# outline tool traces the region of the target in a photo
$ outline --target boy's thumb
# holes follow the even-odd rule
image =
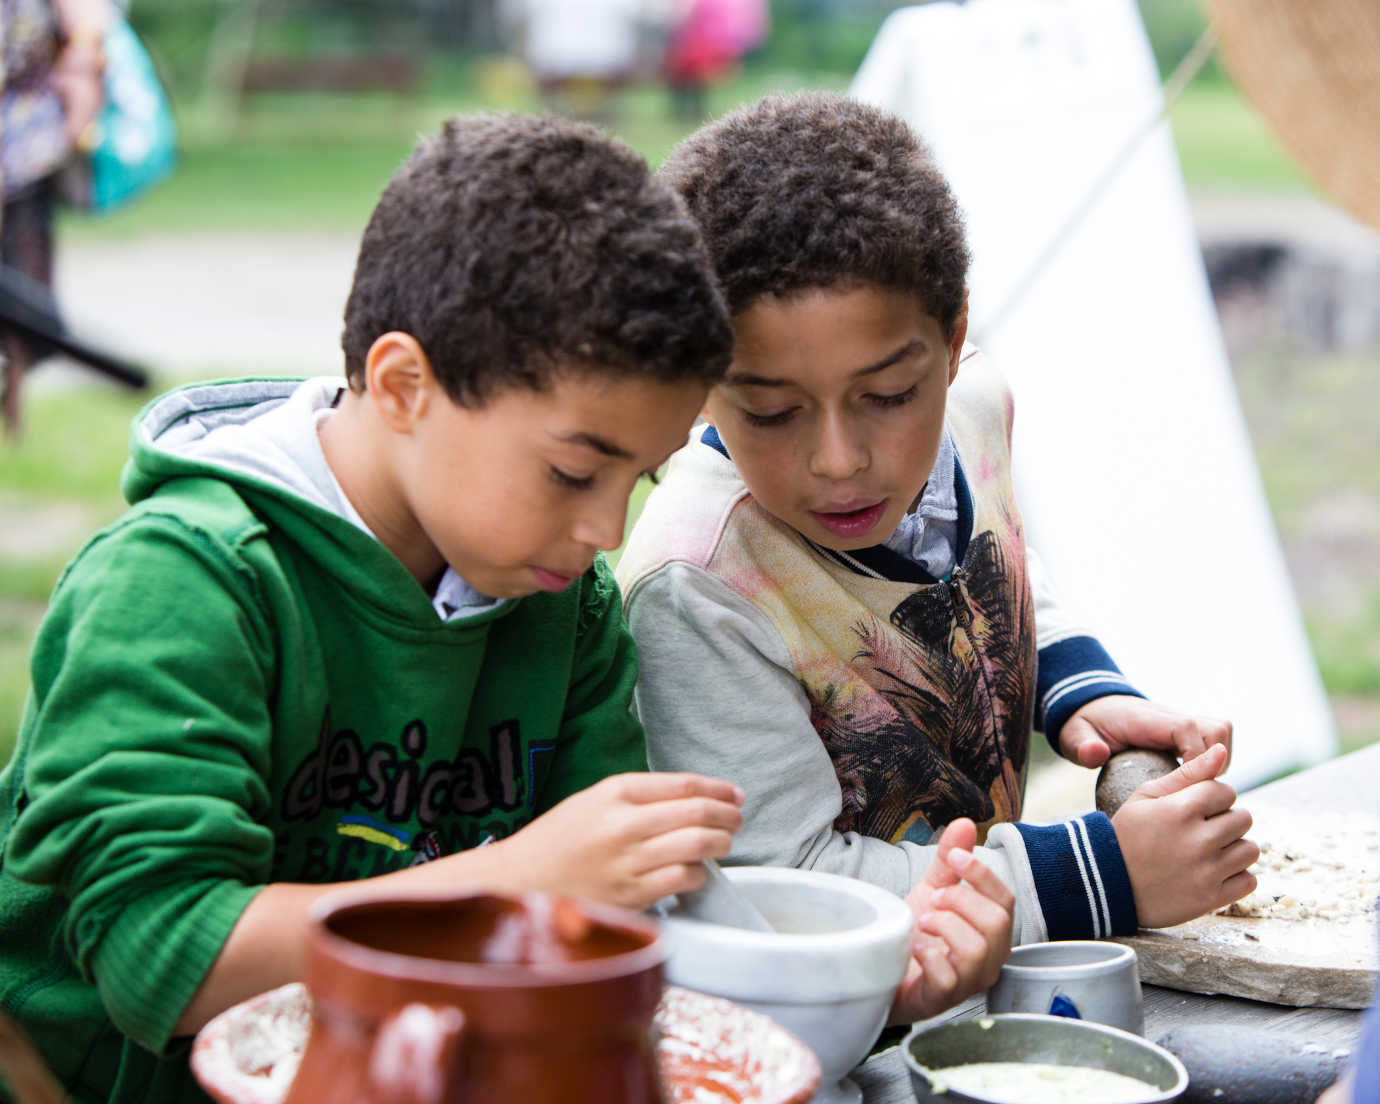
[[[1136,791],[1142,797],[1165,797],[1199,782],[1211,780],[1219,775],[1225,767],[1228,759],[1228,750],[1223,744],[1213,744],[1197,756],[1184,762],[1171,773],[1144,783]]]

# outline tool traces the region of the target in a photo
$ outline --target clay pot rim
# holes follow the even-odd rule
[[[1013,948],[1010,956],[1000,969],[1013,978],[1036,981],[1055,976],[1072,979],[1085,979],[1120,973],[1130,966],[1138,966],[1138,957],[1134,949],[1123,944],[1101,940],[1069,940],[1026,944]],[[1038,961],[1041,955],[1053,953],[1067,961]],[[1080,954],[1089,956],[1080,961],[1072,957]]]
[[[376,974],[385,971],[398,980],[439,984],[463,984],[470,988],[511,989],[571,987],[626,978],[664,965],[670,948],[658,923],[630,911],[573,897],[588,916],[607,927],[652,937],[644,946],[622,953],[565,963],[508,964],[459,962],[376,948],[357,943],[331,930],[328,923],[333,918],[362,907],[382,904],[401,905],[453,904],[478,898],[494,899],[521,906],[528,897],[542,894],[518,894],[486,889],[456,891],[389,893],[372,890],[345,889],[318,899],[308,918],[313,931],[308,961],[337,964],[353,971]]]

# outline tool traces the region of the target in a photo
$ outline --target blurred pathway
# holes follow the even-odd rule
[[[340,337],[344,304],[352,276],[357,238],[275,234],[252,236],[186,236],[143,238],[128,241],[61,243],[57,279],[59,300],[72,328],[148,367],[160,381],[228,375],[329,373],[341,371]],[[46,367],[34,376],[36,386],[49,371]],[[57,372],[55,378],[71,379],[71,372]]]

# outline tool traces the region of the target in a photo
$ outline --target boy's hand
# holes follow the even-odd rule
[[[1186,762],[1216,745],[1224,746],[1230,759],[1232,725],[1228,721],[1187,715],[1131,695],[1108,695],[1091,701],[1079,708],[1063,725],[1058,740],[1060,753],[1070,761],[1092,769],[1102,766],[1112,753],[1130,748],[1148,748],[1168,750]]]
[[[1236,791],[1216,778],[1226,766],[1227,750],[1220,744],[1214,744],[1166,776],[1141,784],[1111,819],[1131,883],[1140,926],[1163,927],[1181,923],[1235,901],[1255,888],[1256,880],[1246,869],[1259,858],[1259,846],[1243,837],[1253,823],[1248,811],[1233,807]]]
[[[505,864],[518,864],[514,874],[532,888],[577,896],[635,909],[643,909],[661,898],[699,887],[706,876],[701,860],[728,855],[732,837],[742,826],[743,790],[728,782],[688,773],[632,773],[612,776],[567,798],[500,844]]]
[[[1014,896],[992,870],[971,854],[977,837],[974,822],[963,817],[947,826],[940,838],[936,858],[906,898],[916,920],[912,933],[912,957],[892,1005],[890,1023],[908,1023],[938,1014],[962,1000],[993,985],[1010,950]]]

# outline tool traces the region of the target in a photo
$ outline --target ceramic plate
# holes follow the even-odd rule
[[[802,1104],[811,1098],[820,1080],[820,1068],[812,1051],[769,1018],[727,1000],[668,986],[654,1018],[659,1035],[656,1051],[668,1104]],[[305,985],[295,983],[267,992],[231,1008],[208,1023],[196,1036],[191,1056],[192,1070],[204,1089],[223,1104],[281,1104],[297,1068],[310,1028],[311,1004]]]

